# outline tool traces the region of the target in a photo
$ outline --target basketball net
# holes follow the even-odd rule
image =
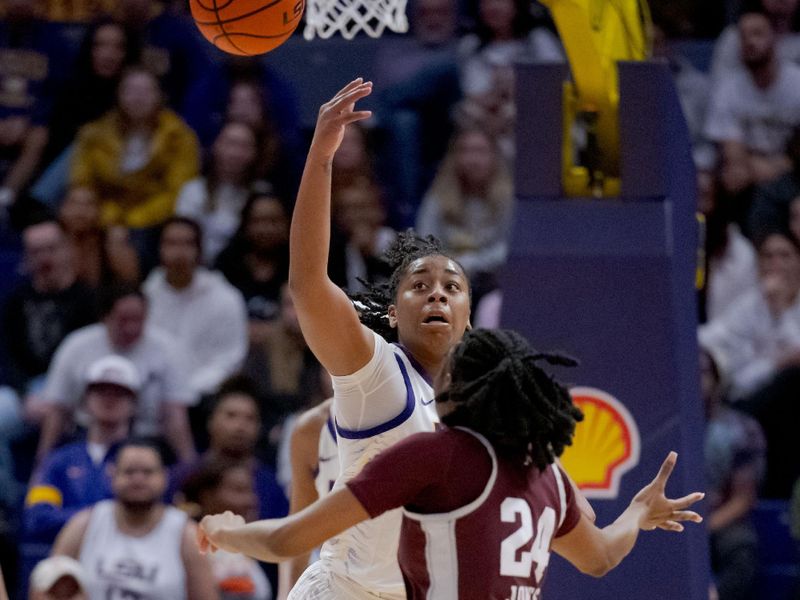
[[[386,28],[397,33],[405,33],[408,29],[406,10],[407,0],[307,0],[304,36],[308,41],[317,36],[324,39],[331,37],[337,30],[346,39],[350,40],[361,30],[371,37],[378,38]]]

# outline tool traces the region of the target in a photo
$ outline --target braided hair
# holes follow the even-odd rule
[[[393,244],[384,251],[383,260],[392,268],[392,275],[387,283],[373,283],[358,279],[367,288],[362,292],[349,294],[358,313],[361,323],[390,342],[398,341],[397,330],[389,326],[388,313],[389,306],[394,304],[399,283],[412,262],[428,256],[445,256],[458,264],[456,260],[446,253],[441,242],[433,236],[420,237],[411,229],[398,234]],[[463,267],[459,264],[463,273]]]
[[[448,389],[438,395],[437,402],[453,401],[456,407],[440,420],[449,427],[462,426],[484,435],[500,454],[522,465],[534,465],[541,471],[554,461],[572,441],[577,422],[583,419],[582,413],[573,403],[567,390],[536,364],[543,361],[551,365],[574,366],[578,363],[567,356],[535,352],[520,334],[509,330],[476,329],[466,333],[461,343],[454,348],[450,361],[451,381]]]

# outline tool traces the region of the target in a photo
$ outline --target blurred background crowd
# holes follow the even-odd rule
[[[287,289],[289,219],[317,106],[304,93],[314,82],[296,80],[281,64],[283,51],[302,58],[335,42],[293,40],[264,59],[224,56],[199,37],[184,0],[1,0],[0,39],[0,560],[13,596],[51,598],[76,567],[68,562],[46,563],[30,578],[66,523],[83,508],[112,499],[123,507],[173,504],[194,518],[229,509],[254,519],[285,515],[290,474],[287,439],[295,416],[330,396],[329,381],[303,340]],[[798,0],[653,0],[653,55],[672,71],[694,144],[704,248],[698,313],[703,397],[707,410],[708,523],[718,598],[770,598],[769,585],[789,589],[797,575],[795,551],[784,520],[800,475],[800,146],[800,12]],[[409,7],[411,33],[368,41],[376,91],[371,101],[375,116],[363,127],[351,125],[334,162],[330,276],[350,291],[390,276],[380,254],[407,227],[439,237],[472,278],[475,325],[497,326],[503,294],[496,278],[506,259],[514,207],[515,111],[514,62],[567,60],[545,8],[528,0],[413,0]],[[176,543],[187,571],[211,573],[222,598],[267,599],[276,593],[276,571],[222,555],[210,570],[183,553],[180,515],[176,526],[152,541],[151,553]],[[84,523],[84,545],[92,545],[96,527]],[[356,75],[340,64],[340,83]]]

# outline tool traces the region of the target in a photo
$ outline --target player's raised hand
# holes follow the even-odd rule
[[[668,499],[665,494],[665,487],[677,461],[677,456],[676,452],[670,452],[661,467],[655,479],[636,494],[630,505],[640,510],[639,525],[642,530],[652,530],[658,527],[666,530],[679,532],[684,530],[682,522],[689,521],[698,523],[702,521],[702,517],[698,513],[686,509],[704,497],[704,493],[696,492],[678,499]]]
[[[233,528],[246,525],[243,517],[236,515],[229,510],[221,514],[205,516],[202,520],[197,529],[197,536],[198,546],[201,553],[215,552],[218,549],[236,551],[235,549],[226,547],[223,535],[223,531]]]
[[[371,111],[358,111],[354,110],[357,101],[369,95],[372,91],[372,82],[364,82],[362,78],[357,78],[345,86],[329,101],[322,105],[320,109],[309,155],[314,154],[326,160],[331,160],[342,141],[346,125],[371,117]]]

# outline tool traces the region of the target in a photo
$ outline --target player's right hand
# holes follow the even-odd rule
[[[239,527],[244,526],[245,522],[244,518],[229,511],[215,515],[209,515],[203,518],[197,529],[197,539],[199,550],[203,554],[221,549],[236,552],[235,549],[227,546],[224,539],[224,533],[228,530]]]
[[[364,82],[362,78],[357,78],[344,87],[329,101],[321,106],[309,154],[309,159],[315,156],[327,161],[331,160],[342,141],[346,125],[371,117],[371,111],[355,111],[354,106],[357,101],[369,95],[372,91],[372,82]]]

